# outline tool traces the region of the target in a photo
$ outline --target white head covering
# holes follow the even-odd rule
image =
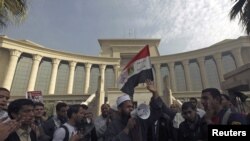
[[[125,94],[117,98],[116,105],[117,103],[117,107],[122,103],[125,101],[131,100],[129,95],[127,94]]]
[[[115,110],[113,111],[118,111],[117,106],[116,104],[115,104],[111,106],[111,109]]]

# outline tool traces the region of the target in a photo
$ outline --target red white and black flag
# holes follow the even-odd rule
[[[126,66],[122,71],[120,76],[119,85],[121,91],[125,93],[130,95],[132,98],[134,93],[134,88],[140,83],[144,83],[146,79],[153,80],[153,76],[152,67],[151,63],[150,58],[149,46],[147,44],[137,55],[133,57],[133,58]]]

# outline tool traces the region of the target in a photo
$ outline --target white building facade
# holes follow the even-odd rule
[[[122,68],[129,60],[134,55],[147,44],[150,46],[151,60],[154,69],[155,81],[161,96],[165,88],[169,88],[173,91],[173,96],[177,98],[182,98],[195,97],[199,96],[202,89],[210,87],[221,89],[221,83],[224,79],[223,75],[245,64],[250,63],[250,37],[240,37],[236,39],[225,40],[209,47],[193,51],[183,53],[161,56],[158,50],[160,39],[100,39],[99,42],[101,49],[99,56],[90,56],[70,53],[49,49],[42,46],[26,40],[14,40],[2,35],[0,38],[0,86],[9,89],[13,97],[23,97],[27,91],[41,90],[44,95],[55,95],[58,100],[62,97],[74,97],[74,95],[88,95],[99,91],[100,95],[100,102],[104,103],[104,96],[108,97],[109,101],[114,102],[115,98],[110,96],[118,94],[117,81]],[[143,95],[145,88],[141,85],[137,88],[136,93],[142,93],[134,96],[143,101],[149,100],[148,94]]]

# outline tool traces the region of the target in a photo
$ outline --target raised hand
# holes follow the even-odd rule
[[[153,95],[154,96],[158,96],[157,90],[154,84],[154,82],[148,79],[145,81],[145,82],[147,86],[147,88]]]
[[[14,120],[9,120],[5,122],[4,120],[0,120],[0,141],[4,141],[9,135],[11,133],[16,130],[18,126],[18,122],[17,122]]]
[[[31,129],[35,132],[37,137],[40,137],[41,136],[41,132],[38,126],[33,123],[31,125]]]
[[[129,131],[134,128],[136,124],[136,120],[134,118],[130,118],[127,123],[126,128],[125,126],[124,132],[127,134],[129,134]]]

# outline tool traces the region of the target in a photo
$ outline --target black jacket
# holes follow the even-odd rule
[[[158,120],[151,125],[148,132],[148,141],[172,141],[173,139],[173,135],[172,131],[173,127],[172,125],[172,121],[168,115],[167,114],[163,114],[159,119],[160,120]]]
[[[207,126],[206,122],[204,118],[200,118],[197,114],[195,122],[191,124],[186,121],[186,120],[180,124],[178,132],[178,141],[192,141],[203,140],[207,140],[208,132]]]

